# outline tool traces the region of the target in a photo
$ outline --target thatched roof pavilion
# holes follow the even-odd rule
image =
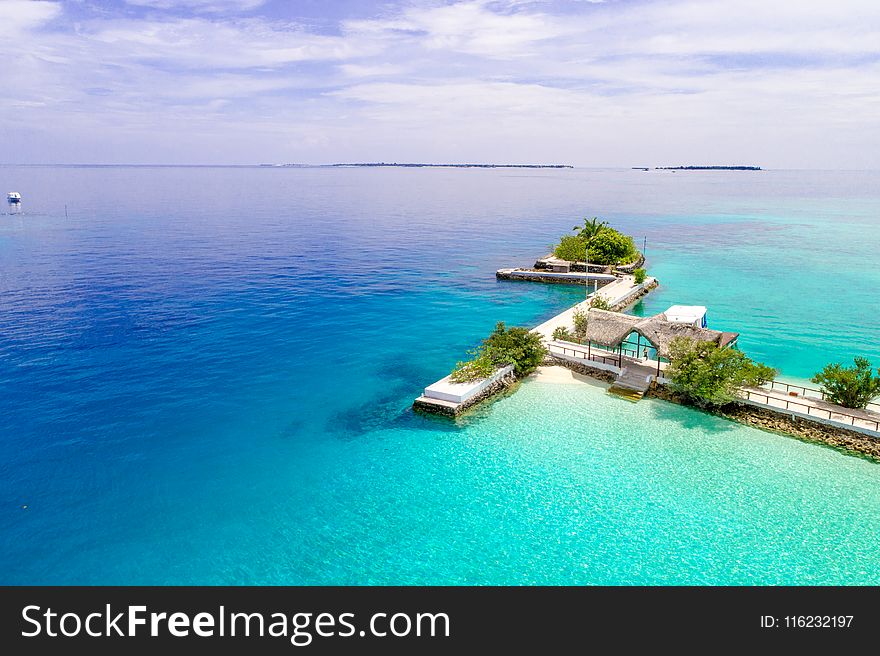
[[[589,308],[588,313],[588,324],[585,338],[595,344],[611,348],[618,347],[643,319],[639,317],[593,308]]]
[[[620,346],[633,331],[649,341],[661,357],[669,358],[669,352],[672,341],[678,337],[683,337],[698,341],[711,342],[723,347],[729,345],[737,339],[738,333],[723,332],[699,327],[689,324],[669,321],[664,313],[645,318],[592,308],[588,312],[588,324],[586,339],[595,344],[614,349]]]

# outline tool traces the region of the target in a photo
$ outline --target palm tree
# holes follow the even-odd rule
[[[597,216],[590,219],[584,219],[584,222],[582,226],[576,226],[572,229],[578,232],[578,236],[588,241],[609,227],[608,221],[600,221]]]
[[[607,221],[600,221],[597,216],[590,219],[584,218],[584,222],[583,226],[576,226],[572,229],[577,232],[579,237],[584,240],[585,248],[585,291],[588,297],[589,295],[589,246],[592,239],[602,232],[608,229],[609,225]]]

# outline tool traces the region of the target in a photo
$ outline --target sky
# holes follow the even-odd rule
[[[880,169],[880,0],[426,0],[374,2],[365,0],[0,0],[0,163],[203,163],[207,164],[393,162],[557,163],[598,167],[697,164],[745,164],[775,168]]]

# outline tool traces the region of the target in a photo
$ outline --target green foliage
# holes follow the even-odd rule
[[[574,312],[573,317],[574,333],[578,341],[582,341],[586,337],[588,326],[588,317],[586,313],[578,309]]]
[[[471,382],[488,378],[495,373],[498,368],[492,359],[489,353],[477,349],[468,353],[474,356],[471,360],[457,363],[450,376],[451,381],[457,383]]]
[[[564,235],[561,239],[559,244],[555,247],[553,252],[556,257],[570,262],[583,261],[586,254],[586,241],[575,235]]]
[[[612,229],[606,229],[597,234],[590,242],[590,261],[600,264],[627,264],[636,260],[639,255],[632,238]]]
[[[498,322],[492,334],[484,340],[479,348],[472,352],[473,357],[470,361],[458,363],[451,375],[452,382],[470,382],[487,378],[500,368],[512,363],[516,377],[523,377],[534,371],[543,360],[547,352],[540,335],[522,327],[507,328],[503,322]]]
[[[597,294],[592,297],[589,307],[602,310],[610,310],[611,306],[608,300],[603,296]]]
[[[880,369],[877,370],[878,376],[874,376],[870,361],[863,357],[854,357],[854,367],[845,367],[838,363],[826,365],[823,369],[812,378],[812,382],[820,384],[828,400],[848,408],[863,409],[875,398],[880,396]]]
[[[554,329],[552,336],[553,340],[569,341],[573,341],[574,337],[566,326],[559,326]]]
[[[636,284],[642,284],[645,280],[647,276],[647,271],[643,268],[638,268],[633,271],[634,279]]]
[[[576,226],[572,229],[577,232],[578,237],[583,240],[587,240],[591,239],[601,232],[609,227],[608,222],[599,220],[597,216],[590,219],[584,219],[584,224],[581,226]]]
[[[543,344],[540,334],[531,332],[528,328],[520,327],[506,328],[503,322],[498,322],[495,330],[484,343],[484,347],[491,355],[494,361],[500,366],[514,364],[514,373],[519,377],[525,376],[535,370],[543,360],[547,352]]]
[[[730,402],[735,398],[737,389],[742,386],[759,386],[773,379],[777,373],[775,369],[753,361],[741,351],[730,348],[720,348],[714,343],[698,341],[683,337],[677,337],[670,345],[670,364],[664,375],[671,379],[673,389],[700,406],[720,406]]]
[[[590,220],[585,219],[583,226],[574,226],[576,234],[563,236],[553,250],[555,257],[569,261],[584,261],[585,256],[592,263],[605,265],[610,264],[627,264],[637,260],[638,252],[632,239],[609,226],[607,222],[599,220],[594,217]],[[589,245],[589,253],[586,252]]]

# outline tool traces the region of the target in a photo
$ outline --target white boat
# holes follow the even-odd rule
[[[21,203],[21,194],[17,192],[9,192],[7,195],[7,201],[10,203]]]

